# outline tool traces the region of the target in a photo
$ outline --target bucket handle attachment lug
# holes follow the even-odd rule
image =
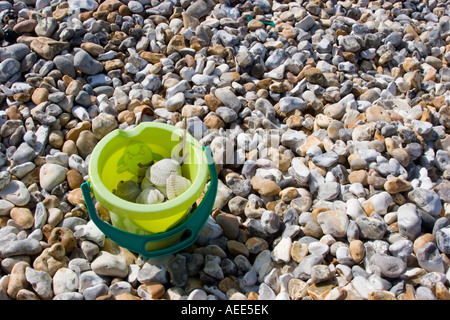
[[[182,224],[166,232],[153,235],[139,235],[127,232],[115,227],[99,218],[91,196],[91,189],[88,180],[81,185],[82,192],[90,218],[94,223],[106,236],[119,245],[132,251],[138,253],[147,258],[163,256],[177,252],[194,243],[197,239],[199,233],[203,227],[211,212],[215,201],[218,187],[218,175],[212,153],[209,146],[203,148],[207,157],[210,174],[210,185],[202,201],[198,206]],[[189,231],[188,237],[169,247],[157,250],[148,251],[145,246],[150,242],[161,241],[185,232]]]

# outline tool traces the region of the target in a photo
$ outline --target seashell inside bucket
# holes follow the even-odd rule
[[[136,200],[136,203],[145,204],[154,204],[161,203],[164,201],[165,197],[159,190],[153,187],[149,187],[142,190],[142,191],[139,195]]]
[[[181,176],[181,165],[174,160],[170,158],[166,158],[160,160],[150,167],[150,181],[156,186],[166,186],[166,181],[169,175],[173,174]]]
[[[173,199],[177,197],[187,190],[191,185],[192,184],[190,180],[178,175],[172,175],[169,175],[166,181],[166,191],[167,197],[169,200]]]
[[[117,186],[117,189],[114,189],[113,192],[115,195],[127,201],[134,202],[135,202],[141,191],[138,184],[131,180],[127,180],[129,181],[120,181]]]

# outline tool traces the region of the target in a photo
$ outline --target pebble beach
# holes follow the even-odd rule
[[[446,0],[295,0],[23,0],[1,1],[0,13],[0,300],[450,300],[450,1]],[[148,259],[116,244],[101,232],[90,219],[80,187],[88,179],[89,159],[97,143],[115,129],[128,130],[149,121],[166,123],[188,131],[203,145],[211,148],[220,180],[213,210],[194,244],[174,254]],[[102,221],[111,222],[109,211],[98,202],[95,206]]]

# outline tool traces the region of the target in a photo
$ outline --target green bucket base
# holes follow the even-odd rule
[[[100,219],[95,208],[91,195],[91,187],[88,181],[82,184],[81,188],[86,205],[90,218],[94,223],[107,237],[120,246],[134,252],[138,253],[147,258],[163,256],[175,253],[185,248],[194,243],[212,211],[217,192],[218,184],[218,176],[211,149],[208,147],[203,147],[207,157],[210,176],[210,185],[203,199],[196,209],[191,212],[187,218],[179,224],[168,231],[156,234],[146,235],[136,234],[122,230]]]

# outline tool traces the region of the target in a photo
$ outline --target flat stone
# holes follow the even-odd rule
[[[98,141],[93,132],[88,130],[83,130],[80,134],[77,140],[76,141],[76,145],[78,149],[80,155],[84,158],[91,154],[95,147]],[[102,127],[101,130],[105,130]]]
[[[224,122],[225,123],[227,124],[237,120],[238,118],[238,114],[232,109],[228,107],[218,107],[215,112]]]
[[[23,229],[27,229],[31,228],[34,224],[34,217],[30,210],[27,208],[14,208],[10,211],[10,215],[13,220]]]
[[[68,268],[60,268],[53,277],[53,290],[56,295],[68,292],[74,292],[78,290],[79,284],[79,280],[78,276],[75,271]]]
[[[406,263],[399,258],[383,254],[375,253],[370,259],[370,263],[377,267],[381,275],[382,276],[388,278],[396,278],[403,274],[406,270]]]
[[[105,242],[105,235],[98,228],[93,222],[92,220],[86,224],[82,224],[74,226],[74,236],[78,239],[91,241],[97,244],[98,246],[103,247],[103,246]]]
[[[41,245],[40,245],[39,241],[33,238],[29,238],[21,240],[15,240],[2,242],[2,246],[0,248],[0,257],[5,258],[13,256],[26,255],[35,255],[40,253],[42,249]]]
[[[338,155],[334,152],[329,152],[316,156],[313,157],[312,160],[316,165],[327,168],[330,167],[335,164],[338,160]]]
[[[112,115],[105,113],[100,113],[98,116],[93,119],[92,120],[92,131],[95,136],[96,139],[100,140],[104,137],[109,133],[118,127],[118,123],[115,117]]]
[[[257,176],[254,176],[250,181],[252,186],[257,192],[263,196],[268,197],[278,195],[281,190],[281,189],[274,181]]]
[[[127,277],[128,271],[128,267],[124,258],[120,256],[113,255],[105,251],[101,251],[99,254],[91,264],[91,267],[94,272],[99,275],[116,277],[123,278]]]
[[[395,177],[390,179],[389,179],[385,182],[384,187],[385,190],[391,194],[394,194],[402,192],[409,191],[412,187],[410,182],[403,179],[399,177]]]
[[[338,238],[345,237],[349,220],[345,212],[338,210],[328,211],[320,212],[317,216],[317,221],[325,234],[329,234],[334,237]]]
[[[18,61],[11,58],[10,58],[3,60],[0,64],[0,82],[4,83],[5,82],[7,81],[15,74],[20,70],[20,64]]]
[[[16,180],[11,180],[6,187],[0,190],[0,197],[9,202],[17,206],[23,206],[29,203],[31,197],[29,192],[24,183],[20,181]]]
[[[328,183],[320,184],[318,189],[318,193],[317,195],[319,199],[324,200],[330,200],[334,199],[339,196],[340,192],[340,184],[337,182],[330,182]]]
[[[437,272],[444,273],[444,263],[438,249],[434,243],[431,242],[426,244],[417,250],[416,255],[419,265],[428,272]]]
[[[32,40],[30,44],[30,49],[32,50],[47,60],[51,60],[65,49],[69,48],[69,43],[62,41],[57,41],[47,37],[37,37]]]
[[[422,221],[421,217],[416,208],[413,204],[404,204],[398,208],[397,213],[397,217],[399,230],[400,234],[406,237],[411,240],[416,239],[420,235],[421,231],[421,227]]]
[[[75,54],[74,59],[74,67],[84,73],[88,75],[94,75],[100,73],[103,69],[103,65],[99,62],[93,59],[86,51],[82,50],[80,50]]]
[[[34,268],[27,267],[25,273],[26,278],[28,282],[32,285],[33,289],[40,298],[44,300],[50,300],[54,295],[52,287],[52,277],[46,272],[33,269]]]
[[[449,254],[450,252],[450,227],[446,227],[436,231],[435,237],[436,235],[436,243],[440,251],[445,254]]]
[[[408,198],[411,200],[421,209],[435,217],[438,217],[441,211],[442,207],[441,200],[437,194],[434,191],[422,188],[416,188],[408,194]]]
[[[182,287],[187,284],[188,276],[188,275],[186,267],[187,258],[179,254],[177,254],[174,258],[170,259],[167,264],[167,269],[170,275],[171,283],[175,286]]]
[[[55,187],[61,183],[66,180],[67,169],[57,164],[47,163],[42,166],[40,170],[39,177],[40,184],[42,188],[49,192]]]
[[[361,234],[361,238],[366,239],[377,240],[382,239],[387,230],[387,226],[385,222],[374,218],[368,217],[358,217],[355,221],[359,228]]]
[[[382,192],[375,195],[370,198],[370,202],[373,207],[375,211],[381,215],[387,214],[389,206],[393,203],[393,201],[392,196],[387,192]]]
[[[223,105],[224,105],[236,112],[240,112],[239,111],[241,107],[241,103],[240,101],[234,93],[228,88],[219,88],[221,89],[216,89],[214,93],[215,97],[221,101]]]
[[[32,161],[36,156],[36,151],[28,144],[24,142],[20,144],[20,145],[14,153],[13,158],[14,161],[19,165]]]

